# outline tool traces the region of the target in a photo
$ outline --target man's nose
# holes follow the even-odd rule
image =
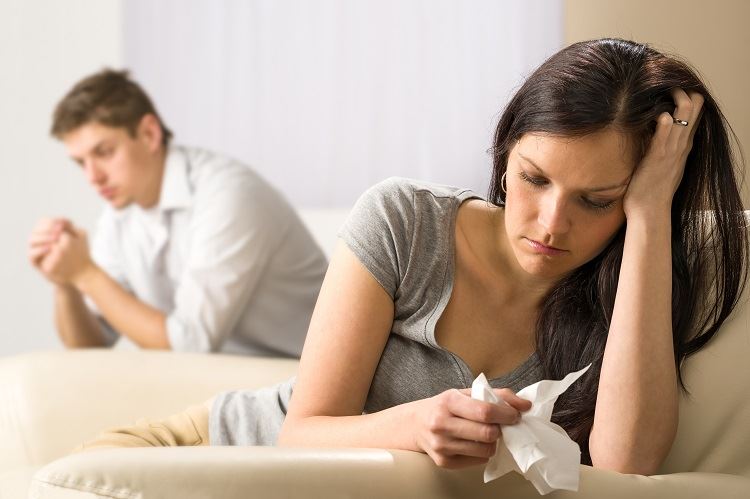
[[[543,201],[542,205],[539,212],[538,222],[545,230],[549,235],[564,234],[569,230],[571,225],[569,211],[566,200],[560,196],[550,193]]]
[[[94,185],[98,185],[102,183],[104,179],[104,174],[95,162],[91,161],[86,161],[84,164],[84,170],[87,178],[90,183]]]

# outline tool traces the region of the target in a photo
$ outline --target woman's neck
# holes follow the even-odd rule
[[[463,238],[466,255],[462,255],[461,264],[467,267],[468,272],[484,287],[495,289],[494,295],[501,301],[498,305],[538,307],[555,284],[556,280],[542,279],[528,274],[518,263],[507,236],[504,223],[504,209],[479,200],[471,200],[463,204],[457,217],[457,237]]]

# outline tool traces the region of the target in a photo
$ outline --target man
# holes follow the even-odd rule
[[[65,218],[43,219],[35,228],[29,242],[29,260],[55,287],[55,324],[66,347],[111,346],[120,333],[142,347],[184,351],[299,356],[326,265],[325,257],[290,205],[249,167],[206,151],[170,145],[171,134],[144,91],[123,72],[105,70],[79,81],[59,103],[54,113],[51,134],[61,140],[94,189],[108,202],[89,250],[86,233]]]

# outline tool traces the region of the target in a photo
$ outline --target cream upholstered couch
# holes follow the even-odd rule
[[[123,449],[66,455],[70,448],[106,427],[129,423],[140,417],[158,418],[177,412],[224,389],[260,387],[284,379],[296,372],[296,361],[162,352],[93,350],[27,354],[0,360],[0,499],[28,497],[41,498],[176,498],[377,497],[482,497],[524,499],[539,496],[531,485],[513,473],[485,485],[479,468],[454,471],[439,470],[424,454],[378,449],[211,448]],[[656,476],[624,475],[582,466],[579,493],[556,491],[548,497],[603,498],[750,498],[750,307],[744,300],[710,345],[687,361],[684,375],[691,394],[681,397],[679,430],[670,454]],[[329,250],[335,229],[332,222],[322,243]],[[313,219],[322,222],[331,217],[324,216]]]

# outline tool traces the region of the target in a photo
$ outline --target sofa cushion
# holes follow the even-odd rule
[[[298,361],[289,359],[273,359],[214,354],[210,355],[153,351],[118,351],[91,349],[73,351],[26,354],[0,360],[0,472],[21,467],[42,465],[67,454],[74,447],[106,428],[131,424],[138,418],[160,419],[184,410],[188,406],[201,403],[222,390],[259,388],[285,380],[296,373]]]

